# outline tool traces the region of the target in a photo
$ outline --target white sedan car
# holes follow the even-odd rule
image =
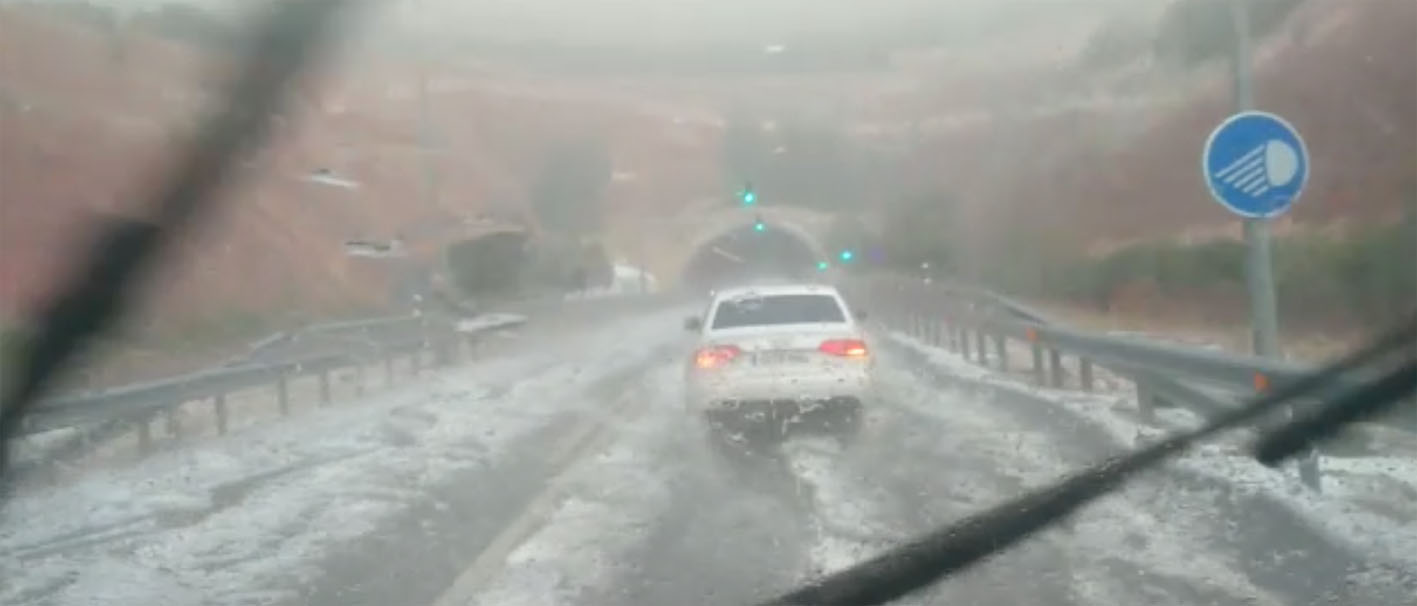
[[[686,328],[697,333],[699,341],[686,369],[686,388],[689,408],[715,423],[769,420],[784,426],[821,419],[832,429],[854,433],[859,426],[862,402],[870,399],[874,361],[859,322],[865,315],[854,314],[835,288],[822,285],[779,285],[724,289],[715,293],[705,315],[688,319]]]

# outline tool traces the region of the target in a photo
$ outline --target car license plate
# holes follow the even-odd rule
[[[765,366],[795,364],[805,364],[808,360],[805,354],[789,352],[766,352],[760,353],[754,355],[755,365]]]

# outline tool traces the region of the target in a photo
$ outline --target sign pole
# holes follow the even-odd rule
[[[1247,276],[1252,328],[1252,349],[1257,356],[1277,359],[1281,354],[1278,336],[1277,300],[1272,265],[1272,246],[1269,219],[1261,217],[1248,217],[1243,219],[1243,229],[1247,247]],[[1249,8],[1249,0],[1230,0],[1236,39],[1234,54],[1234,89],[1237,114],[1254,109]],[[1298,469],[1301,481],[1316,491],[1322,488],[1316,452],[1310,449],[1298,459]],[[1295,414],[1292,407],[1285,412],[1291,417]]]
[[[1277,306],[1271,256],[1270,226],[1267,218],[1244,218],[1243,223],[1244,236],[1247,244],[1247,276],[1252,328],[1252,347],[1255,354],[1265,357],[1278,357],[1280,353],[1278,338]],[[1254,109],[1251,67],[1249,8],[1247,0],[1231,0],[1231,5],[1236,38],[1234,58],[1235,98],[1237,113]]]

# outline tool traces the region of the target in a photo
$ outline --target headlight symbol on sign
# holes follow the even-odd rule
[[[1276,216],[1286,211],[1298,196],[1308,177],[1308,155],[1303,141],[1295,129],[1280,117],[1264,112],[1251,111],[1233,115],[1212,132],[1205,146],[1202,159],[1203,173],[1213,197],[1236,214],[1251,218],[1266,218]]]

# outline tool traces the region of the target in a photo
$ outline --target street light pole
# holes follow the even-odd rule
[[[429,94],[429,69],[430,59],[429,38],[418,42],[416,59],[417,79],[417,125],[420,169],[422,173],[421,196],[425,208],[435,213],[440,197],[439,176],[433,142],[433,130]],[[413,260],[399,266],[400,281],[410,280],[419,272]],[[428,273],[450,272],[446,251],[428,269]],[[429,282],[431,288],[431,275]]]
[[[418,118],[419,146],[421,150],[421,166],[423,170],[423,199],[429,207],[435,206],[439,199],[439,174],[434,158],[431,111],[428,90],[428,60],[426,51],[419,57],[418,96]]]

